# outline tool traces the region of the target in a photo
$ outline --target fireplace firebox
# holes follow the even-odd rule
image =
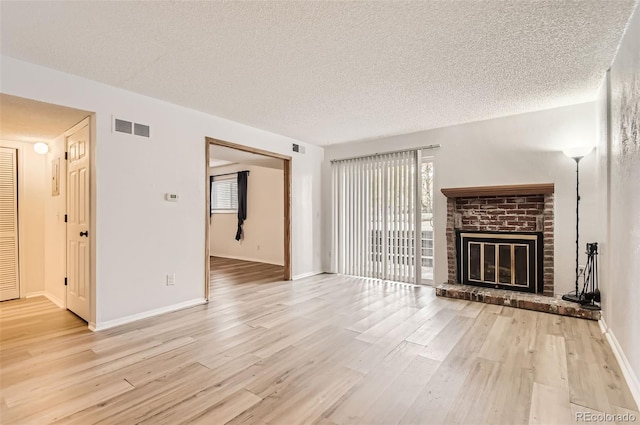
[[[457,271],[462,284],[530,292],[543,292],[543,287],[543,236],[542,232],[518,232],[474,231],[456,230]]]

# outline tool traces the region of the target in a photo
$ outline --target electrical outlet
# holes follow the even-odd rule
[[[175,285],[175,273],[170,273],[172,274],[167,274],[166,280],[166,284],[167,286],[171,286]]]

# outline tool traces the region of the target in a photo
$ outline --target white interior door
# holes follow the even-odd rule
[[[66,138],[67,158],[67,241],[67,308],[83,319],[89,322],[90,302],[90,238],[93,236],[89,234],[90,221],[90,163],[89,159],[90,139],[90,130],[88,120],[85,125],[81,125],[75,132]]]
[[[0,301],[19,298],[18,248],[18,225],[17,204],[18,200],[17,193],[17,149],[0,147]]]

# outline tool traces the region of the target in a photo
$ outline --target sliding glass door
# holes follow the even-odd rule
[[[421,244],[420,250],[421,258],[421,283],[428,284],[433,284],[434,268],[434,230],[433,187],[434,167],[433,158],[429,158],[423,157],[421,161],[420,185],[421,189],[420,198],[420,214]]]
[[[334,269],[343,274],[413,283],[422,283],[422,222],[421,155],[419,151],[400,152],[332,162],[333,195]]]

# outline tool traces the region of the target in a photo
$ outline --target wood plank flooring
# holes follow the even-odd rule
[[[284,277],[284,267],[270,264],[238,260],[212,256],[210,259],[210,271],[211,269],[210,279],[212,287],[218,283],[235,284],[256,283],[267,283],[271,282],[282,281]]]
[[[88,331],[84,322],[41,297],[0,303],[0,423],[5,424],[324,424],[572,424],[577,412],[633,413],[640,417],[610,348],[603,339],[596,322],[464,301],[436,298],[433,289],[325,274],[293,282],[273,281],[257,270],[241,278],[241,267],[228,267],[224,273],[213,274],[211,303],[95,333]]]

